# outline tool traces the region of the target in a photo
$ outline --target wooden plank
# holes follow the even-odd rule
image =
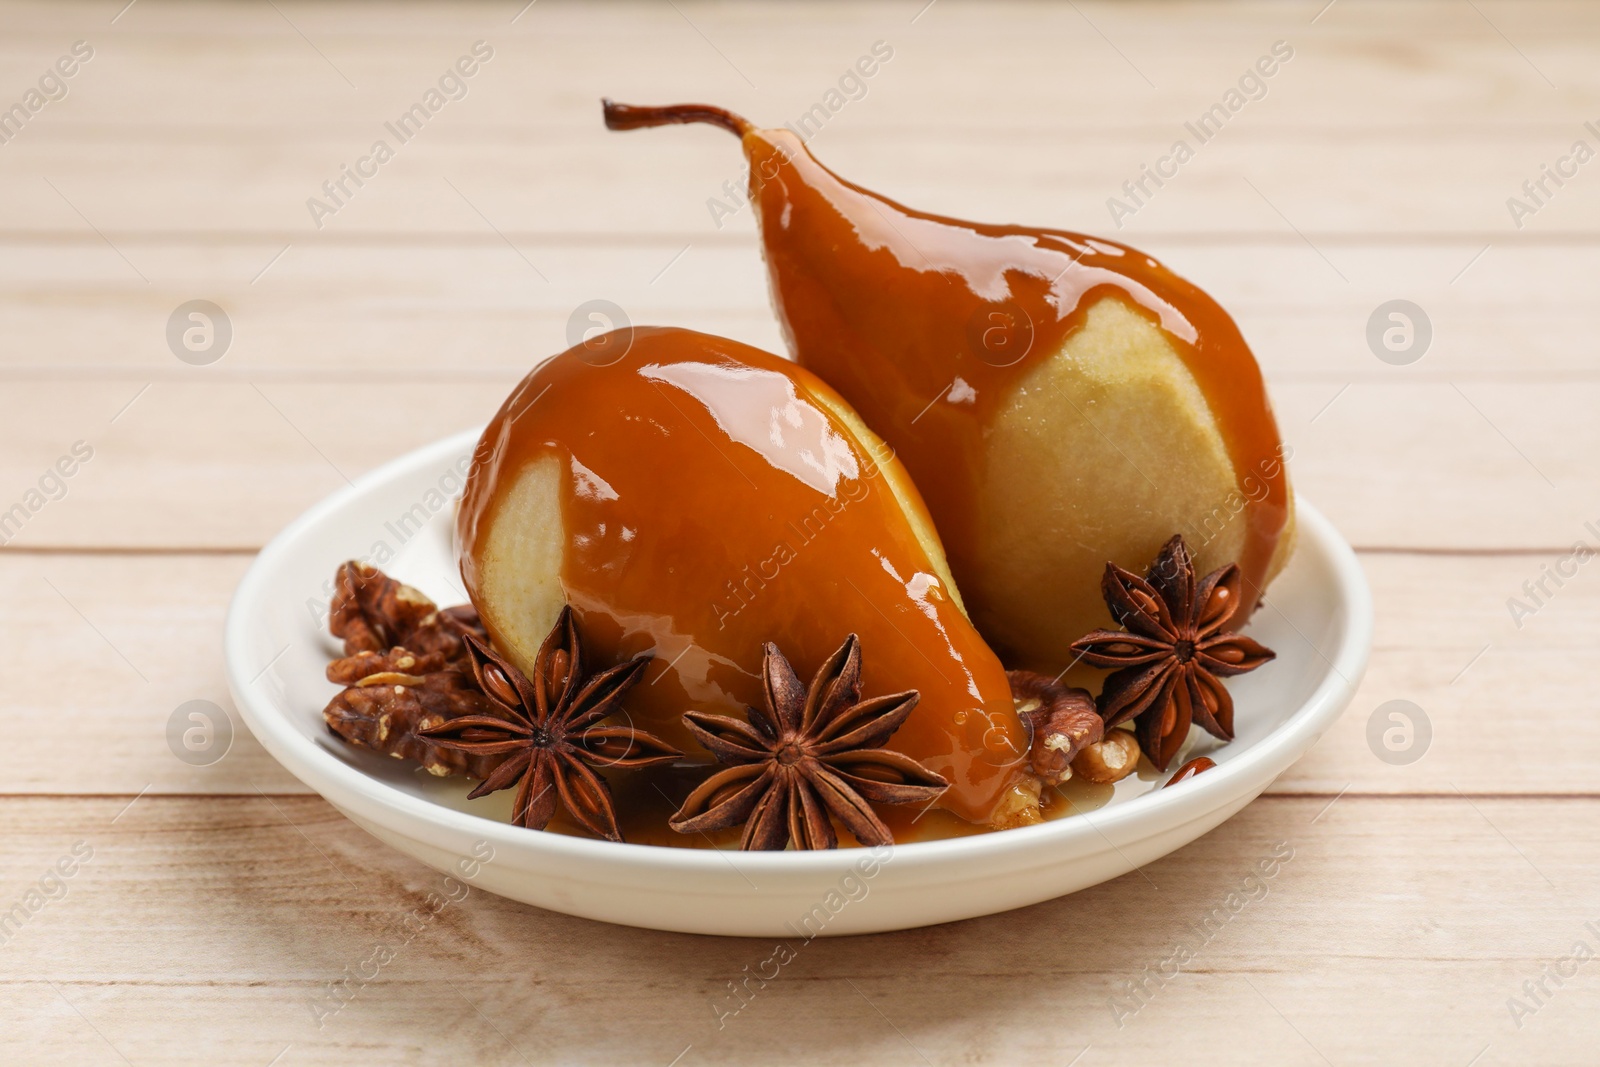
[[[410,382],[207,382],[200,373],[171,381],[19,381],[5,385],[10,415],[0,426],[0,484],[8,510],[77,440],[94,449],[94,458],[72,478],[65,498],[36,509],[14,542],[21,546],[258,548],[289,520],[350,477],[491,415],[522,372],[518,368],[499,378]],[[1592,413],[1600,402],[1600,382],[1406,382],[1403,367],[1388,381],[1282,383],[1272,389],[1283,434],[1293,447],[1296,484],[1359,546],[1504,550],[1568,545],[1594,517],[1600,474],[1586,458],[1596,445]]]
[[[383,128],[384,115],[331,135],[289,128],[242,146],[184,126],[182,135],[134,127],[75,132],[41,124],[8,145],[0,228],[15,235],[89,234],[84,218],[115,242],[147,233],[240,233],[278,242],[399,232],[436,235],[485,233],[484,217],[510,234],[750,234],[753,224],[723,185],[743,186],[741,156],[732,137],[709,129],[610,134],[601,127],[597,93],[584,109],[589,129],[561,130],[497,126],[476,130],[448,126],[448,114],[404,146]],[[1135,243],[1151,234],[1234,235],[1321,239],[1349,232],[1423,237],[1484,235],[1478,243],[1600,234],[1600,184],[1585,170],[1533,201],[1520,188],[1581,138],[1600,146],[1578,115],[1530,130],[1461,129],[1428,139],[1429,167],[1462,175],[1447,185],[1417,180],[1418,133],[1327,133],[1292,116],[1257,126],[1247,112],[1205,145],[1184,130],[1187,113],[1128,129],[965,130],[911,131],[901,121],[869,126],[844,113],[812,143],[817,156],[840,173],[905,204],[957,217],[1106,233]],[[371,179],[331,198],[322,185],[368,154],[379,139],[397,152]],[[1182,140],[1196,153],[1168,182],[1133,195],[1123,189]],[[112,151],[143,179],[131,187],[107,189],[92,177],[95,156]],[[1518,222],[1506,204],[1514,196],[1539,209]],[[312,197],[338,212],[314,217],[306,202]],[[1349,166],[1326,167],[1323,151],[1336,152]],[[1125,206],[1118,216],[1109,209],[1114,196]]]
[[[356,476],[404,452],[481,421],[497,407],[517,376],[499,382],[443,383],[416,386],[341,383],[314,388],[236,383],[219,385],[165,383],[147,388],[131,382],[22,383],[6,388],[17,414],[0,431],[8,446],[0,463],[12,502],[22,499],[77,440],[95,452],[67,484],[66,496],[36,509],[15,541],[18,545],[87,544],[148,547],[189,546],[257,548],[304,507]]]
[[[472,890],[406,939],[400,917],[443,886],[440,876],[380,845],[315,798],[143,798],[118,816],[127,799],[7,799],[0,829],[0,898],[8,907],[81,840],[94,854],[11,939],[0,959],[0,1051],[7,1063],[254,1063],[489,1062],[682,1063],[1066,1063],[1089,1047],[1080,1063],[1164,1062],[1179,1048],[1186,1062],[1316,1064],[1588,1062],[1599,1031],[1600,988],[1580,969],[1516,1027],[1506,1002],[1579,939],[1595,946],[1584,889],[1600,876],[1600,804],[1593,800],[1340,799],[1264,798],[1197,843],[1126,878],[1015,913],[903,933],[793,945],[794,960],[719,1030],[712,1007],[775,950],[769,941],[698,938],[608,926],[546,913]],[[318,1028],[312,1002],[383,943],[394,960]],[[1187,937],[1194,960],[1166,981],[1150,977]],[[1124,1008],[1132,980],[1150,990],[1137,1013]],[[1194,927],[1220,907],[1208,941]],[[1265,879],[1256,864],[1285,855]]]
[[[1189,138],[1199,153],[1127,231],[1287,233],[1284,216],[1304,232],[1516,232],[1504,201],[1585,133],[1585,105],[1600,89],[1581,39],[1594,14],[1571,4],[1496,9],[1495,22],[1461,4],[1412,4],[1402,13],[1346,0],[1314,26],[1274,5],[1217,10],[1201,31],[1157,5],[1001,10],[944,3],[912,25],[897,5],[876,5],[850,17],[820,20],[800,6],[757,15],[711,5],[609,11],[601,30],[586,10],[546,2],[513,27],[496,7],[418,17],[406,7],[363,16],[301,8],[291,22],[274,11],[174,13],[148,3],[113,26],[36,16],[37,33],[0,52],[0,70],[27,86],[79,32],[96,38],[102,51],[74,78],[71,95],[41,112],[6,150],[0,229],[79,232],[80,212],[110,236],[141,229],[315,234],[305,203],[344,164],[352,164],[475,38],[492,37],[498,49],[460,100],[448,104],[397,156],[328,226],[342,233],[478,228],[479,215],[442,183],[447,176],[504,230],[629,233],[707,229],[706,199],[740,169],[732,141],[711,131],[617,137],[599,128],[600,96],[715,98],[775,126],[806,112],[880,38],[897,49],[859,100],[844,106],[819,136],[817,148],[840,172],[930,210],[1087,228],[1107,221],[1106,199],[1161,154],[1279,38],[1296,42],[1299,51],[1213,142]],[[1577,179],[1529,224],[1532,232],[1600,231],[1595,185]],[[104,189],[91,175],[105,150],[140,180]],[[1003,112],[970,87],[992,81],[1010,86]],[[1452,175],[1450,183],[1419,179],[1417,144],[1426,139],[1428,173]],[[606,34],[606,49],[576,46],[596,31]],[[1348,165],[1327,167],[1323,151],[1335,152]]]
[[[617,303],[634,324],[683,325],[783,351],[754,237],[689,234],[611,241],[507,235],[515,248],[485,229],[477,235],[421,240],[199,243],[118,238],[115,251],[91,233],[86,241],[60,242],[29,238],[0,244],[0,330],[14,342],[0,351],[0,380],[114,378],[139,385],[152,380],[370,380],[506,379],[568,345],[569,322],[578,306],[599,297]],[[1264,239],[1189,242],[1166,236],[1145,248],[1211,292],[1238,320],[1271,382],[1396,383],[1600,380],[1600,357],[1587,341],[1594,324],[1583,310],[1597,247],[1515,246],[1460,240],[1420,246],[1386,239],[1319,245],[1327,260],[1290,233],[1288,242]],[[1380,304],[1398,297],[1420,304],[1430,321],[1434,340],[1422,360],[1401,368],[1380,362],[1365,340],[1368,319]],[[233,342],[218,362],[197,369],[177,360],[166,336],[168,319],[180,304],[198,297],[221,304],[232,323]]]
[[[1481,119],[1519,119],[1594,89],[1582,42],[1598,21],[1582,2],[1487,4],[1487,16],[1446,2],[1393,5],[1345,0],[1323,16],[1270,3],[1195,5],[1198,15],[1175,17],[1164,3],[1087,3],[1055,11],[1028,4],[941,4],[923,15],[914,4],[876,2],[822,18],[801,2],[757,7],[685,2],[678,12],[650,4],[611,5],[600,15],[583,5],[546,0],[513,22],[502,5],[476,4],[431,11],[397,3],[339,10],[287,4],[293,22],[270,10],[147,3],[111,28],[97,14],[62,17],[41,7],[14,6],[16,28],[0,68],[26,77],[66,36],[96,32],[120,63],[149,69],[153,79],[87,97],[73,117],[145,120],[176,103],[187,72],[211,91],[181,101],[190,112],[236,127],[281,121],[298,110],[300,124],[335,123],[369,103],[399,102],[416,91],[413,71],[425,78],[476,37],[490,37],[518,62],[491,68],[509,89],[494,111],[501,116],[568,117],[624,74],[630,84],[738,94],[732,106],[770,97],[806,105],[876,38],[891,40],[898,52],[889,69],[931,94],[920,127],[972,118],[980,126],[1050,114],[1093,122],[1112,104],[1145,112],[1203,100],[1211,78],[1230,80],[1278,37],[1294,41],[1313,62],[1299,104],[1318,119],[1386,125],[1462,117],[1457,100],[1482,101]],[[971,88],[997,76],[1021,90],[1046,88],[1050,94],[1010,92],[1003,115]],[[1055,108],[1063,98],[1103,105],[1087,114]],[[248,85],[281,81],[275,98],[251,97]],[[1400,109],[1386,93],[1396,82],[1413,88]],[[899,106],[914,109],[912,93],[887,93]],[[1573,95],[1553,92],[1540,71]],[[608,48],[585,48],[600,34]]]
[[[1600,725],[1585,678],[1570,668],[1600,642],[1600,587],[1586,566],[1559,588],[1543,577],[1555,556],[1450,556],[1379,553],[1362,557],[1377,603],[1377,636],[1370,670],[1350,709],[1306,759],[1287,772],[1273,788],[1283,793],[1374,793],[1595,794],[1594,755],[1600,748]],[[2,554],[0,558],[0,599],[9,609],[0,620],[0,643],[31,669],[0,674],[0,725],[6,726],[14,759],[5,792],[37,794],[238,793],[301,791],[302,787],[268,757],[237,719],[234,747],[222,761],[209,768],[193,768],[172,755],[166,729],[177,707],[190,700],[208,700],[232,710],[217,646],[228,599],[249,561],[248,556]],[[1380,707],[1393,700],[1411,700],[1431,723],[1431,739],[1408,766],[1388,763],[1368,743],[1368,724]],[[58,734],[25,728],[46,719],[73,722],[79,759],[58,756]],[[1513,597],[1538,610],[1514,620],[1506,602]],[[1548,596],[1526,593],[1523,582],[1543,580]],[[1510,709],[1538,709],[1533,718]]]
[[[1342,789],[1390,793],[1488,793],[1595,792],[1592,770],[1600,733],[1576,725],[1576,718],[1592,717],[1594,702],[1571,665],[1580,661],[1600,630],[1600,585],[1590,570],[1596,563],[1573,564],[1556,551],[1505,556],[1363,553],[1361,558],[1377,605],[1375,639],[1370,668],[1351,706],[1310,755],[1279,778],[1274,790],[1336,793]],[[1416,741],[1413,763],[1387,763],[1371,739],[1374,719],[1381,731],[1395,724],[1384,709],[1392,701],[1407,701],[1419,708],[1431,731],[1431,742]],[[1556,705],[1571,703],[1571,722],[1548,732],[1531,722],[1526,729],[1508,726],[1507,709],[1529,706],[1548,716]],[[1600,547],[1600,536],[1578,528],[1572,535]],[[1577,571],[1574,577],[1560,579],[1558,571]]]
[[[147,789],[154,793],[301,792],[306,790],[259,746],[232,706],[221,658],[221,637],[229,596],[248,564],[248,556],[31,556],[0,553],[0,586],[7,609],[0,628],[21,661],[38,668],[7,673],[0,683],[0,719],[16,738],[8,792],[138,794]],[[211,766],[199,767],[180,761],[169,741],[169,726],[182,704],[208,700],[230,713],[234,740],[226,755]],[[90,758],[63,758],[54,731],[25,729],[41,722],[73,723],[70,733],[97,753]]]

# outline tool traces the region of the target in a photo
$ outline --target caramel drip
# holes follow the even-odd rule
[[[894,446],[926,499],[957,577],[981,572],[973,514],[986,426],[1022,376],[1056,352],[1101,295],[1118,295],[1160,327],[1193,375],[1219,429],[1237,477],[1265,487],[1244,501],[1247,534],[1239,563],[1252,606],[1258,599],[1280,535],[1288,522],[1289,497],[1278,432],[1258,366],[1232,318],[1208,295],[1146,255],[1116,242],[1065,232],[977,224],[913,211],[842,179],[820,164],[789,130],[752,130],[743,136],[774,292],[792,351],[854,404],[866,422]],[[963,403],[939,403],[959,379]]]
[[[606,335],[545,362],[528,375],[486,429],[473,463],[460,516],[463,579],[482,608],[480,559],[497,507],[528,465],[550,456],[560,465],[565,545],[560,581],[577,614],[591,665],[614,663],[649,650],[657,658],[626,702],[631,720],[690,753],[701,752],[679,719],[687,709],[741,717],[762,699],[762,642],[775,641],[807,680],[851,631],[861,635],[866,696],[918,688],[921,703],[889,743],[953,781],[941,805],[970,820],[983,821],[1017,773],[1026,739],[1001,665],[952,600],[885,479],[893,457],[874,458],[831,412],[848,409],[826,383],[786,360],[732,341],[678,329],[639,328]]]

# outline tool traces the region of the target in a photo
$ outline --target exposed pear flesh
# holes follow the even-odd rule
[[[1242,503],[1251,489],[1241,484],[1206,399],[1161,330],[1113,296],[1090,306],[1084,326],[1021,378],[991,420],[984,442],[984,474],[977,502],[980,579],[986,591],[977,624],[990,640],[1029,665],[1042,668],[1071,662],[1071,641],[1108,621],[1098,585],[1108,559],[1140,573],[1174,531],[1183,533],[1201,574],[1239,559],[1245,536]],[[1280,571],[1292,549],[1292,529],[1279,540],[1268,577]]]
[[[474,604],[505,654],[524,671],[532,671],[540,645],[554,625],[566,601],[560,578],[568,534],[562,516],[563,470],[555,455],[544,455],[523,466],[504,490],[479,550],[479,580],[475,588]]]

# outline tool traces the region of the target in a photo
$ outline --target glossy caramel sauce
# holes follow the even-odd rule
[[[973,501],[978,500],[985,428],[1020,378],[1057,351],[1102,295],[1117,295],[1159,327],[1193,375],[1219,428],[1237,477],[1257,477],[1266,488],[1246,498],[1243,515],[1247,528],[1240,564],[1251,605],[1259,598],[1275,549],[1289,519],[1289,495],[1277,428],[1258,366],[1233,320],[1208,295],[1143,253],[1111,241],[1065,232],[976,224],[910,210],[840,178],[819,163],[789,130],[759,130],[741,127],[776,303],[795,357],[841,392],[875,431],[892,444],[909,470],[937,524],[954,574],[970,598],[982,585]]]
[[[549,457],[561,470],[562,590],[577,613],[590,670],[650,651],[656,660],[626,700],[630,719],[700,759],[708,758],[680,723],[688,709],[743,718],[745,707],[762,701],[762,642],[775,641],[806,682],[851,631],[862,638],[864,695],[919,689],[921,703],[889,743],[953,782],[940,804],[967,821],[984,822],[1019,771],[1025,739],[1003,668],[952,599],[925,544],[919,540],[886,480],[900,470],[892,455],[875,456],[832,412],[849,409],[821,379],[788,361],[742,344],[680,329],[641,328],[605,335],[544,362],[523,380],[488,426],[475,455],[458,521],[465,588],[483,610],[481,558],[496,511],[528,466]],[[613,775],[629,840],[687,844],[664,828],[665,818],[704,770]],[[497,621],[483,612],[492,636]]]

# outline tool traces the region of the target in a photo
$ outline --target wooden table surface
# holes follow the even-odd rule
[[[21,101],[27,119],[0,144],[0,508],[24,507],[0,554],[0,718],[7,740],[0,837],[0,926],[0,1061],[9,1064],[669,1063],[1588,1064],[1599,1038],[1600,704],[1587,669],[1600,637],[1600,568],[1572,546],[1600,544],[1600,363],[1593,342],[1600,225],[1600,8],[1576,3],[975,4],[601,4],[187,5],[105,2],[0,8],[0,107]],[[254,552],[295,515],[360,472],[486,417],[532,362],[564,347],[570,313],[587,299],[612,299],[636,322],[690,325],[781,351],[748,211],[713,211],[741,164],[731,139],[709,129],[608,136],[597,99],[718,101],[770,126],[800,117],[880,40],[893,54],[815,137],[815,152],[848,177],[925,210],[1112,234],[1161,256],[1232,310],[1265,367],[1300,489],[1357,545],[1376,597],[1377,644],[1356,702],[1309,756],[1224,827],[1135,875],[1014,913],[912,932],[816,943],[722,1029],[711,1007],[771,945],[606,927],[478,894],[444,912],[332,1015],[312,1007],[384,942],[439,877],[360,831],[278,766],[241,725],[225,758],[200,767],[175,758],[170,725],[186,701],[229,705],[219,649],[225,606]],[[1293,53],[1158,192],[1115,221],[1109,203],[1278,42]],[[1164,965],[1176,943],[1276,848],[1293,856],[1179,973]],[[1431,345],[1387,363],[1368,342],[1369,317],[1401,298],[1431,322]],[[481,40],[493,53],[409,142],[385,130]],[[224,308],[233,336],[221,358],[169,345],[169,319],[192,299]],[[395,153],[321,218],[306,205],[383,138]],[[1397,754],[1367,739],[1377,709],[1395,699],[1416,705],[1411,747]]]

